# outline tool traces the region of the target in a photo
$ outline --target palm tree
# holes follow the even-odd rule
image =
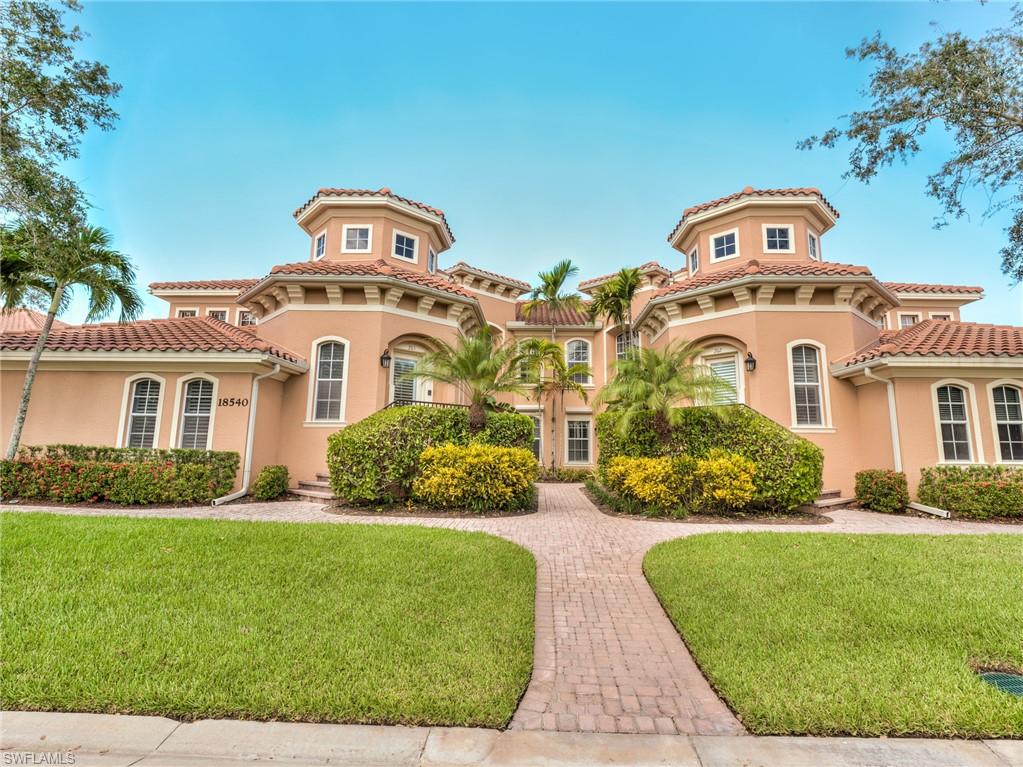
[[[553,341],[537,337],[524,340],[519,345],[521,355],[520,360],[527,373],[526,379],[533,387],[538,404],[545,396],[552,401],[551,436],[551,468],[556,467],[557,445],[557,423],[556,414],[562,409],[557,407],[559,396],[562,403],[566,392],[573,391],[579,394],[585,403],[588,399],[586,389],[575,378],[592,374],[589,367],[579,363],[567,365],[562,347]]]
[[[0,294],[5,312],[32,306],[47,306],[47,313],[27,369],[21,397],[6,453],[7,460],[13,459],[17,452],[40,359],[56,316],[67,308],[75,290],[79,288],[86,290],[89,308],[86,323],[102,319],[120,306],[119,322],[127,322],[138,317],[144,307],[134,285],[135,273],[129,258],[111,248],[109,234],[101,228],[80,226],[65,239],[58,239],[34,227],[23,225],[4,233],[0,262]]]
[[[560,262],[551,270],[538,273],[539,285],[531,291],[530,298],[523,306],[523,315],[527,318],[540,307],[547,307],[551,328],[551,341],[556,342],[557,314],[561,311],[580,311],[583,306],[582,298],[578,293],[565,291],[565,284],[568,279],[577,275],[579,268],[566,259]]]
[[[422,377],[453,385],[469,399],[469,425],[471,433],[477,433],[486,426],[486,411],[493,408],[495,394],[523,392],[527,386],[520,373],[520,354],[517,346],[512,340],[496,345],[491,329],[486,327],[468,336],[460,336],[456,346],[437,339],[438,349],[425,355],[413,369],[404,375],[409,378]]]
[[[735,391],[730,384],[715,376],[698,360],[703,350],[688,342],[680,340],[671,343],[663,350],[644,348],[618,362],[616,374],[597,396],[596,404],[608,404],[608,409],[620,412],[619,429],[626,434],[634,417],[643,412],[653,412],[653,427],[662,442],[667,443],[670,437],[671,427],[677,424],[681,417],[680,407],[684,404],[717,403],[726,395]]]
[[[594,292],[593,298],[588,308],[589,318],[607,317],[613,325],[623,325],[627,334],[631,334],[633,317],[632,312],[632,303],[641,283],[639,268],[623,268]]]

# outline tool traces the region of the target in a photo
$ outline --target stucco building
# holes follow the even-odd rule
[[[121,325],[55,325],[41,364],[23,438],[25,445],[59,442],[238,450],[251,474],[266,464],[283,463],[312,492],[324,489],[313,478],[324,471],[327,435],[396,401],[458,402],[448,386],[402,377],[433,344],[490,325],[502,338],[557,337],[569,360],[589,364],[593,374],[580,381],[591,396],[568,395],[558,412],[525,396],[509,398],[536,421],[535,451],[548,463],[584,467],[596,460],[592,398],[613,373],[615,360],[631,345],[662,347],[678,338],[698,342],[712,371],[735,385],[736,398],[825,449],[825,487],[851,495],[854,471],[874,466],[905,470],[914,487],[921,467],[942,463],[1023,463],[1023,328],[961,322],[960,307],[984,296],[980,287],[881,282],[867,266],[828,262],[826,236],[839,214],[817,189],[748,189],[686,209],[669,236],[669,254],[639,266],[644,284],[634,301],[635,334],[575,312],[523,314],[529,283],[462,262],[445,263],[454,238],[443,211],[384,190],[321,189],[293,214],[310,241],[308,254],[292,263],[272,265],[262,278],[153,283],[149,291],[168,302],[168,318]],[[2,428],[8,435],[37,329],[25,316],[8,322],[0,340]],[[582,280],[579,290],[590,295],[611,275]]]

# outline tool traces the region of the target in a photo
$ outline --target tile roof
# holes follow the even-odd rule
[[[463,261],[459,261],[447,269],[446,272],[451,273],[463,269],[489,276],[514,285],[527,289],[531,289],[531,285],[527,282],[477,267],[469,264]]]
[[[393,193],[389,188],[385,187],[375,190],[368,189],[328,188],[319,189],[308,201],[294,211],[293,216],[297,218],[301,214],[307,209],[318,199],[324,196],[377,197],[395,200],[441,218],[449,236],[453,242],[454,239],[444,213],[441,209]]]
[[[814,196],[818,197],[824,206],[838,219],[839,213],[830,203],[817,188],[797,188],[755,189],[748,185],[741,191],[719,198],[688,207],[684,210],[680,219],[668,237],[669,241],[673,240],[679,230],[690,216],[748,197],[797,197]]]
[[[104,323],[68,326],[51,331],[44,349],[50,351],[100,352],[105,351],[237,352],[261,352],[289,362],[303,362],[303,358],[291,351],[258,338],[252,333],[210,317],[139,320],[131,323]],[[38,331],[19,333],[6,333],[0,336],[0,349],[12,351],[32,350],[37,340]]]
[[[642,273],[647,273],[655,271],[660,271],[667,275],[670,275],[670,270],[660,264],[656,261],[649,261],[636,268]],[[579,288],[581,289],[595,285],[608,280],[618,274],[618,272],[611,273],[584,280],[579,283]]]
[[[255,278],[247,279],[200,280],[156,282],[150,283],[148,287],[151,291],[162,290],[194,290],[198,291],[211,290],[238,290],[239,292],[255,285],[259,280]]]
[[[875,359],[892,356],[1023,357],[1023,327],[1007,326],[940,320],[925,320],[908,328],[892,331],[882,331],[879,338],[851,355],[840,359],[835,362],[847,367]]]
[[[274,266],[271,271],[271,275],[301,275],[376,276],[389,277],[410,283],[447,292],[475,300],[474,296],[464,288],[442,277],[423,272],[416,272],[398,267],[381,260],[349,262],[330,261],[324,259],[317,261],[306,261]]]
[[[554,319],[554,324],[575,326],[592,324],[585,310],[586,302],[583,302],[583,310],[560,309],[553,313],[544,305],[539,305],[527,315],[524,311],[525,302],[517,302],[515,319],[528,325],[543,326],[550,326]]]
[[[884,282],[881,284],[893,292],[900,293],[918,293],[951,294],[962,293],[979,294],[983,294],[983,287],[974,286],[918,283],[889,282]]]
[[[733,268],[715,272],[699,273],[694,277],[672,283],[663,287],[654,293],[653,298],[690,291],[751,276],[761,275],[782,277],[791,276],[859,276],[873,277],[868,267],[827,262],[803,261],[805,262],[761,261],[754,259]]]
[[[40,312],[29,309],[18,308],[13,310],[0,312],[0,333],[16,333],[37,331],[41,329],[47,316]],[[55,318],[51,329],[68,327],[67,323]]]

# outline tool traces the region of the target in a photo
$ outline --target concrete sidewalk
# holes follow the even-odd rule
[[[399,727],[215,720],[181,723],[161,717],[63,713],[3,712],[0,716],[0,764],[49,764],[122,767],[134,765],[175,767],[183,765],[238,767],[245,762],[278,762],[296,767],[308,765],[339,765],[421,767],[548,765],[558,767],[607,765],[701,767],[1023,767],[1023,741],[763,737],[726,735],[706,736],[599,734],[422,727]]]

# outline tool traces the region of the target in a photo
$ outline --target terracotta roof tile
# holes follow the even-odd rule
[[[41,329],[47,316],[39,311],[18,308],[11,311],[0,311],[0,333],[16,333],[37,331]],[[68,327],[67,323],[55,318],[51,328],[56,329]]]
[[[592,323],[585,310],[586,303],[584,301],[582,310],[576,310],[562,309],[552,313],[546,305],[539,305],[527,315],[524,309],[526,302],[516,302],[516,320],[528,325],[543,326],[550,326],[553,319],[557,325],[588,325]]]
[[[666,275],[670,275],[670,270],[660,264],[656,261],[649,261],[636,268],[642,273],[647,273],[655,271],[663,272]],[[579,288],[582,289],[596,285],[608,280],[619,273],[615,272],[584,280],[579,283]]]
[[[258,338],[252,333],[229,324],[209,317],[145,320],[129,323],[104,323],[68,326],[51,331],[44,349],[50,351],[74,351],[78,352],[123,351],[219,352],[262,352],[289,362],[302,362],[303,358],[291,351]],[[15,351],[31,350],[37,341],[38,331],[6,334],[0,335],[0,349]]]
[[[529,283],[521,280],[503,275],[468,264],[462,260],[447,269],[446,272],[451,273],[456,272],[463,269],[486,275],[523,288],[528,290],[532,287]]]
[[[432,274],[404,269],[381,260],[349,262],[331,261],[324,259],[317,261],[308,261],[279,265],[272,268],[271,275],[350,275],[383,276],[447,292],[475,300],[474,296],[467,290],[444,278]]]
[[[253,278],[251,279],[194,280],[188,281],[171,281],[150,283],[148,287],[151,291],[166,290],[194,290],[198,291],[209,290],[236,290],[240,292],[256,284],[260,280]]]
[[[890,282],[884,282],[881,284],[893,292],[900,293],[918,293],[951,294],[960,293],[979,294],[983,294],[983,288],[976,286],[918,283]]]
[[[454,238],[446,219],[444,212],[438,208],[395,194],[387,186],[376,190],[344,188],[321,188],[305,203],[294,211],[293,216],[297,217],[307,209],[319,198],[325,196],[376,197],[395,200],[411,206],[441,218],[449,236],[453,242]]]
[[[925,320],[908,328],[895,331],[883,331],[878,339],[852,354],[840,359],[835,363],[849,366],[876,359],[893,356],[1017,357],[1023,357],[1023,327],[995,325],[941,320]]]
[[[715,272],[699,273],[694,277],[675,282],[665,286],[654,293],[653,298],[690,291],[746,277],[759,275],[783,277],[788,276],[873,276],[868,267],[827,262],[806,261],[802,262],[760,261],[754,259],[733,268]]]
[[[676,234],[690,216],[748,197],[797,197],[814,196],[818,197],[826,208],[838,219],[839,213],[830,203],[817,188],[797,188],[755,189],[748,185],[741,191],[719,198],[688,207],[683,212],[681,218],[668,237],[669,241],[673,240]]]

